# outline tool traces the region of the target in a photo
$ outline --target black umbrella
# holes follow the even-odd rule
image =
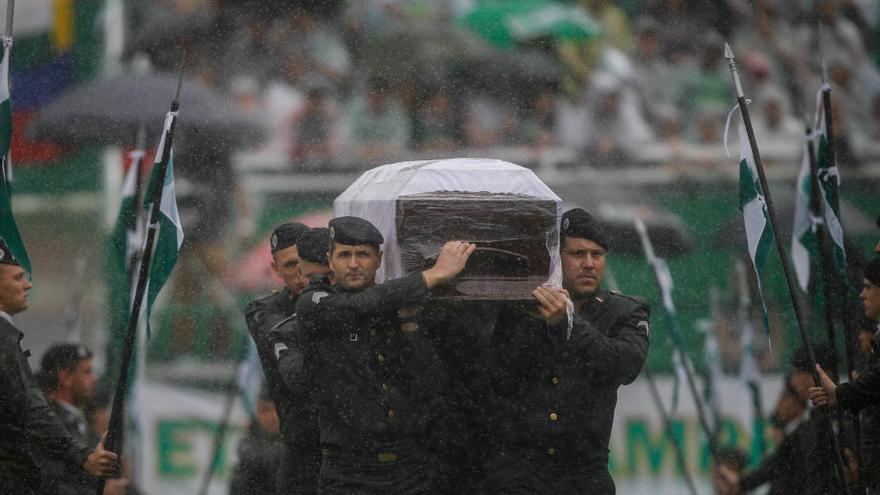
[[[581,206],[602,221],[611,236],[611,249],[614,253],[639,257],[643,256],[640,238],[634,224],[635,217],[641,217],[646,226],[657,256],[669,258],[685,254],[693,250],[695,246],[694,236],[687,224],[676,214],[650,200],[650,196],[636,188],[624,189],[608,185],[587,188],[577,184],[553,186],[554,191],[566,202],[566,208]]]
[[[174,96],[178,77],[171,74],[155,73],[142,75],[126,74],[110,78],[97,80],[75,87],[41,110],[27,129],[27,134],[30,138],[65,144],[133,145],[141,124],[145,125],[148,132],[148,142],[157,142],[160,136],[169,98]],[[193,80],[184,80],[180,99],[181,109],[176,134],[188,143],[205,145],[217,148],[228,149],[256,144],[263,135],[263,127],[256,118],[248,115],[231,99]]]

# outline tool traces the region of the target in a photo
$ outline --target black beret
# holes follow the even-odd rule
[[[880,286],[880,257],[875,257],[867,264],[864,270],[864,278],[868,279],[872,284]]]
[[[55,377],[62,370],[69,370],[74,367],[81,361],[92,358],[92,353],[86,346],[79,344],[66,343],[53,345],[43,356],[41,360],[41,373],[47,376]]]
[[[329,264],[327,255],[330,243],[330,232],[328,228],[313,228],[303,234],[297,246],[300,258],[305,261],[320,264],[326,266]]]
[[[608,250],[609,244],[609,238],[600,221],[581,208],[575,208],[563,213],[560,228],[560,235],[591,240],[603,248]]]
[[[372,245],[378,247],[384,242],[384,238],[375,226],[368,221],[361,218],[350,216],[333,218],[329,223],[329,233],[332,240],[337,243],[347,245]]]
[[[271,238],[271,254],[280,250],[297,244],[303,234],[310,228],[298,222],[289,222],[278,226],[273,232]]]
[[[813,366],[806,348],[807,347],[801,346],[794,351],[791,360],[792,369],[802,372],[812,372]],[[832,364],[832,356],[831,351],[827,344],[821,343],[813,343],[813,349],[816,361],[826,372],[829,372]]]
[[[19,262],[15,257],[4,240],[0,237],[0,264],[9,264],[14,265],[21,266]]]

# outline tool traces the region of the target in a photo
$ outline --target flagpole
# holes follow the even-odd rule
[[[709,450],[716,464],[720,464],[721,459],[718,451],[715,436],[706,416],[706,411],[695,382],[694,373],[690,366],[692,362],[679,341],[673,337],[673,343],[679,356],[689,390],[693,398],[698,415],[698,419],[706,437]],[[656,268],[657,260],[645,226],[640,217],[635,218],[635,227],[640,237],[645,257],[651,267]],[[654,269],[655,280],[662,298],[663,290],[663,284]]]
[[[646,369],[642,373],[647,381],[650,394],[660,415],[667,435],[672,443],[676,461],[688,487],[689,491],[692,495],[699,495],[691,474],[687,466],[683,450],[676,435],[672,425],[671,419],[664,406],[655,381],[652,374]]]
[[[790,268],[790,260],[783,246],[781,235],[776,227],[777,223],[770,192],[749,114],[742,87],[735,63],[735,57],[729,45],[725,42],[725,52],[736,91],[737,99],[743,121],[745,127],[768,214],[768,219],[782,266],[801,338],[807,351],[812,367],[812,375],[816,387],[822,386],[816,368],[816,360],[811,338],[807,332]],[[822,409],[821,413],[826,427],[831,438],[836,462],[838,479],[846,494],[850,493],[849,485],[845,476],[845,467],[837,436],[834,430],[831,418],[826,409]]]
[[[159,216],[164,184],[164,180],[156,180],[152,185],[154,191],[148,191],[153,199],[137,283],[124,342],[118,377],[113,398],[108,429],[104,445],[106,450],[119,454],[121,453],[123,444],[123,426],[125,414],[125,397],[129,385],[128,381],[138,322],[150,272],[151,261],[154,249],[155,239],[159,229]],[[176,117],[179,107],[179,97],[183,76],[183,64],[182,62],[176,93],[170,107],[170,120],[167,124],[160,162],[155,164],[157,177],[164,178],[169,164],[176,121]],[[96,494],[103,495],[105,479],[101,479],[98,484]]]
[[[7,0],[7,13],[5,31],[5,37],[12,37],[13,33],[13,24],[14,12],[15,0]]]
[[[685,478],[687,484],[692,495],[698,495],[692,476],[687,466],[682,445],[679,443],[679,439],[674,432],[669,414],[666,410],[656,385],[654,378],[646,367],[642,374],[647,380],[652,399],[664,425],[664,430],[672,443],[676,457],[676,461],[682,474]],[[610,289],[619,292],[619,287],[610,265],[606,264],[605,272],[606,276],[606,280]]]

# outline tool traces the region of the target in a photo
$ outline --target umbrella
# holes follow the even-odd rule
[[[681,217],[649,199],[653,196],[638,188],[623,189],[605,184],[587,188],[577,184],[554,186],[555,191],[566,201],[566,208],[581,206],[601,220],[611,237],[612,248],[613,253],[639,257],[643,256],[640,239],[634,225],[635,218],[640,216],[645,224],[657,255],[664,258],[670,258],[688,253],[695,248],[695,237],[691,230]]]
[[[148,131],[148,142],[157,142],[168,107],[177,85],[177,76],[172,74],[156,73],[141,75],[127,74],[93,81],[73,88],[42,109],[27,129],[27,137],[64,144],[133,145],[139,128],[143,123]],[[263,135],[262,125],[257,119],[248,115],[229,98],[193,80],[184,80],[180,97],[181,110],[177,130],[182,139],[191,143],[207,143],[213,146],[233,148],[256,143]]]
[[[507,48],[514,46],[518,42],[522,42],[544,37],[550,37],[562,40],[585,40],[596,36],[601,33],[601,28],[590,16],[586,10],[576,5],[569,5],[549,0],[487,0],[480,3],[460,19],[460,23],[478,34],[496,46]]]

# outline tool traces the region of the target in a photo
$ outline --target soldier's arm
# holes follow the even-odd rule
[[[363,315],[375,313],[381,310],[391,310],[398,309],[421,302],[427,293],[427,285],[421,273],[414,273],[404,277],[386,282],[358,292],[331,292],[323,291],[319,288],[305,292],[297,304],[297,313],[307,324],[303,327],[306,334],[319,327],[323,332],[346,331],[344,325]]]
[[[628,300],[622,304],[630,305],[612,326],[610,332],[606,335],[580,315],[575,315],[573,323],[572,338],[570,344],[577,355],[581,356],[581,363],[596,376],[602,380],[625,385],[634,381],[645,364],[649,346],[648,331],[650,309],[645,303]],[[567,331],[563,327],[567,323],[560,323],[553,331]],[[611,304],[610,300],[605,304]]]

